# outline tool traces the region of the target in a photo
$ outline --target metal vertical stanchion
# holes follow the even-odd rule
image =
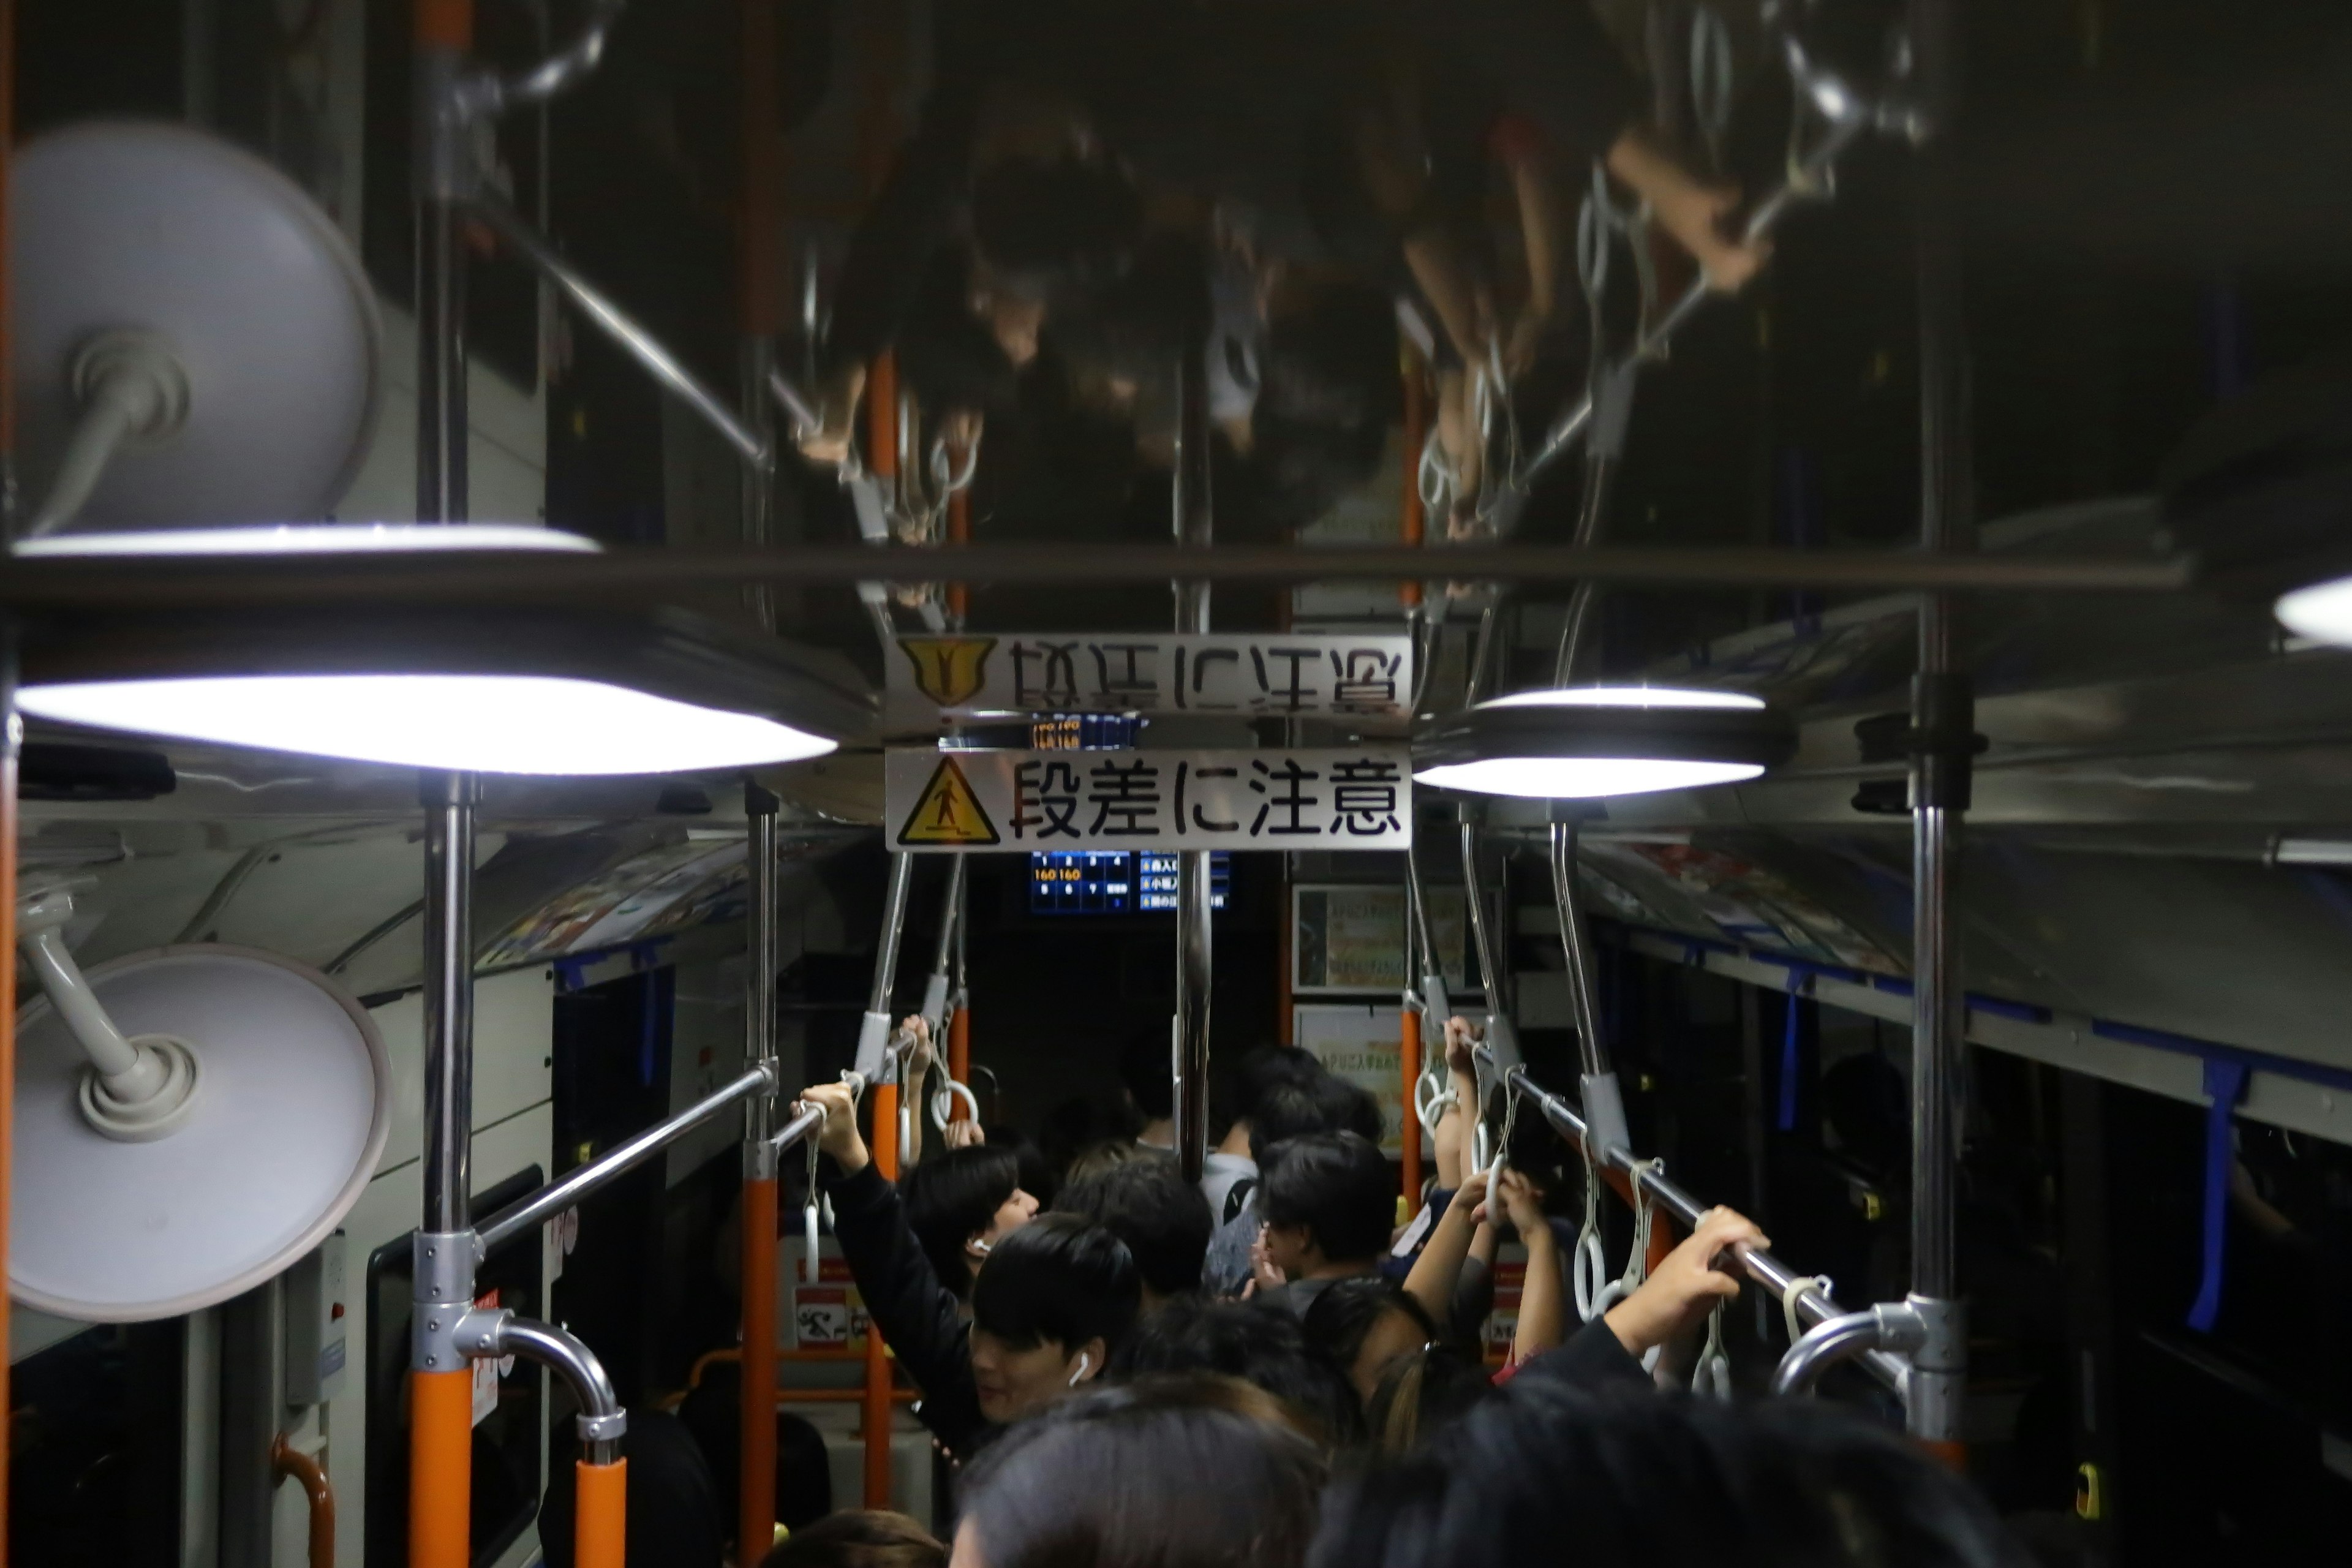
[[[1213,859],[1210,851],[1187,851],[1179,864],[1176,1015],[1173,1035],[1173,1118],[1177,1153],[1184,1181],[1198,1184],[1203,1173],[1208,1147],[1213,942]],[[1211,449],[1203,346],[1196,343],[1181,361],[1177,371],[1180,418],[1172,499],[1173,536],[1179,546],[1207,547],[1213,542],[1210,459]],[[1211,629],[1210,586],[1204,582],[1173,584],[1176,631],[1204,634]]]
[[[1581,1106],[1592,1151],[1604,1161],[1612,1149],[1632,1147],[1621,1092],[1608,1045],[1601,1030],[1597,970],[1576,872],[1577,847],[1581,814],[1574,803],[1556,803],[1550,831],[1550,851],[1556,910],[1567,962],[1571,1002],[1579,1040]]]
[[[470,1562],[471,1372],[468,1360],[450,1352],[443,1331],[472,1307],[474,1276],[469,1182],[472,1045],[471,885],[478,782],[471,774],[432,773],[421,781],[425,820],[424,1212],[413,1258],[409,1551],[412,1568],[467,1568]],[[467,518],[467,407],[464,255],[459,233],[473,152],[455,90],[472,43],[471,0],[419,0],[415,9],[415,281],[417,338],[416,521],[453,524]]]
[[[909,895],[914,858],[910,853],[892,854],[881,937],[868,1007],[863,1018],[856,1069],[865,1079],[871,1122],[869,1144],[872,1162],[884,1180],[895,1181],[898,1173],[899,1061],[890,1047],[891,1011],[898,954]],[[863,1496],[866,1508],[890,1507],[892,1489],[892,1368],[878,1328],[869,1317],[866,1337],[862,1416],[864,1429]]]
[[[411,1568],[466,1568],[470,1562],[471,1373],[469,1359],[450,1350],[446,1331],[472,1308],[475,1262],[470,1210],[470,1167],[472,1038],[471,899],[478,780],[471,773],[425,774],[420,790],[425,815],[423,1219],[414,1243],[410,1548]]]
[[[1925,1337],[1914,1353],[1906,1405],[1909,1433],[1957,1458],[1965,1392],[1967,1331],[1957,1279],[1955,1212],[1965,1013],[1956,921],[1956,889],[1974,745],[1972,689],[1955,659],[1951,602],[1942,594],[1923,595],[1912,714],[1910,793],[1914,819],[1914,1070],[1911,1303],[1924,1321]],[[1955,94],[1955,25],[1949,0],[1911,0],[1909,12],[1914,67],[1932,133],[1920,151],[1916,222],[1920,346],[1921,545],[1929,552],[1965,548],[1972,542],[1970,396],[1959,265],[1949,191],[1949,131]]]
[[[753,784],[745,784],[750,874],[745,995],[746,1061],[771,1073],[771,1089],[746,1100],[740,1246],[741,1349],[739,1443],[740,1476],[736,1562],[753,1563],[772,1545],[775,1513],[778,1197],[776,1151],[770,1142],[774,1122],[776,1054],[776,978],[779,963],[776,851],[779,797]]]

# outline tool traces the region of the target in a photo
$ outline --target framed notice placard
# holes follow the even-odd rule
[[[1332,1075],[1369,1090],[1380,1103],[1382,1120],[1382,1150],[1391,1157],[1402,1154],[1401,1129],[1408,1102],[1402,1077],[1401,1009],[1394,1005],[1314,1004],[1295,1005],[1293,1012],[1294,1039],[1297,1046],[1312,1053]],[[1475,1024],[1484,1024],[1484,1012],[1468,1008],[1464,1015]]]
[[[1306,885],[1293,888],[1293,992],[1307,994],[1402,991],[1409,982],[1404,973],[1406,900],[1402,885]],[[1450,992],[1467,991],[1469,974],[1466,910],[1462,889],[1440,886],[1429,890],[1430,924]]]

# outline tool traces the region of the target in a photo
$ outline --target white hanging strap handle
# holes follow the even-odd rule
[[[1575,1302],[1580,1321],[1589,1323],[1607,1310],[1601,1299],[1606,1275],[1605,1248],[1601,1233],[1600,1200],[1601,1176],[1588,1141],[1585,1146],[1585,1191],[1582,1224],[1573,1252],[1572,1282]]]
[[[977,1124],[982,1119],[981,1110],[975,1094],[967,1084],[942,1075],[940,1085],[931,1095],[929,1102],[930,1115],[935,1128],[943,1132],[951,1122],[954,1102],[960,1099],[966,1107],[969,1119]]]
[[[1441,1067],[1424,1071],[1417,1081],[1415,1090],[1415,1113],[1424,1130],[1433,1139],[1446,1110],[1460,1104],[1460,1097],[1450,1084],[1450,1071]]]
[[[1663,1161],[1654,1160],[1638,1163],[1632,1170],[1635,1225],[1633,1244],[1624,1271],[1602,1288],[1595,1300],[1595,1316],[1601,1315],[1641,1288],[1647,1279],[1647,1258],[1653,1229],[1653,1210],[1641,1180],[1643,1173],[1662,1171]]]
[[[1833,1280],[1828,1276],[1793,1278],[1781,1296],[1786,1328],[1792,1345],[1803,1336],[1804,1329],[1798,1315],[1797,1303],[1808,1292],[1815,1292],[1828,1300],[1833,1287]]]
[[[819,1149],[816,1138],[809,1137],[803,1141],[806,1163],[806,1195],[803,1216],[804,1247],[801,1268],[801,1283],[813,1284],[819,1279],[820,1231]]]
[[[1708,1315],[1707,1336],[1694,1369],[1690,1390],[1695,1394],[1727,1402],[1733,1397],[1730,1365],[1723,1342],[1724,1302],[1718,1301]]]

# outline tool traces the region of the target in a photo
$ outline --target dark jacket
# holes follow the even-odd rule
[[[871,1164],[846,1177],[827,1161],[820,1181],[831,1197],[835,1235],[872,1321],[923,1395],[916,1414],[955,1461],[969,1460],[996,1430],[981,1414],[972,1371],[969,1327],[954,1296],[942,1286],[906,1219],[898,1189]]]
[[[1586,1392],[1607,1392],[1655,1386],[1637,1358],[1631,1354],[1601,1318],[1586,1323],[1559,1346],[1539,1353],[1520,1365],[1515,1376],[1554,1380]]]

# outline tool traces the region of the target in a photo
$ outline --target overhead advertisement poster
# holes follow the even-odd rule
[[[901,636],[888,671],[888,717],[895,725],[930,725],[943,715],[1117,713],[1356,717],[1402,716],[1411,702],[1413,677],[1412,638],[1402,634],[1103,634]]]
[[[941,751],[926,747],[890,751],[886,757],[886,810],[892,847],[920,852],[1087,850],[1402,850],[1411,846],[1412,793],[1409,750],[1402,746],[1204,751]]]

